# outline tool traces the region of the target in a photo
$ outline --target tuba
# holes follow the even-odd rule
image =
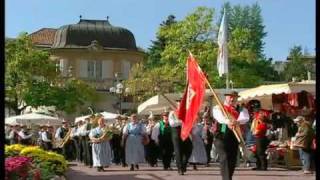
[[[56,148],[60,148],[64,147],[65,144],[69,141],[71,136],[70,137],[71,133],[71,129],[70,127],[67,133],[63,139],[62,140],[58,140],[55,142],[55,146]]]

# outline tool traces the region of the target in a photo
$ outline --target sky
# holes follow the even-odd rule
[[[210,8],[214,8],[219,13],[223,3],[228,1],[222,0],[53,0],[30,0],[26,1],[16,0],[5,0],[5,36],[13,38],[18,36],[19,33],[24,32],[32,33],[42,28],[56,28],[68,24],[76,24],[79,20],[79,16],[82,15],[82,19],[105,19],[109,15],[109,20],[112,25],[127,28],[134,34],[137,46],[147,49],[151,45],[151,41],[155,40],[157,31],[160,23],[166,19],[168,15],[173,14],[177,20],[181,20],[194,11],[198,6],[205,6]],[[251,5],[257,1],[262,10],[262,15],[267,35],[264,40],[265,44],[264,51],[267,57],[276,60],[285,60],[289,53],[289,49],[296,45],[300,45],[310,53],[315,55],[315,0],[230,0],[231,5]]]

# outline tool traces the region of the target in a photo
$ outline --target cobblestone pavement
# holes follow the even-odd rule
[[[175,167],[172,171],[166,171],[162,170],[162,167],[150,167],[146,164],[141,164],[139,170],[129,171],[129,167],[124,167],[113,165],[108,168],[107,167],[105,172],[99,172],[94,168],[89,168],[77,163],[72,163],[69,168],[66,174],[66,179],[71,180],[136,180],[203,180],[221,180],[219,168],[217,164],[213,164],[209,167],[198,166],[198,170],[192,170],[192,167],[188,167],[187,173],[182,176],[178,174]],[[315,180],[315,174],[309,175],[304,175],[301,170],[289,170],[281,168],[271,168],[267,171],[252,171],[251,168],[242,167],[238,167],[234,173],[233,180]]]

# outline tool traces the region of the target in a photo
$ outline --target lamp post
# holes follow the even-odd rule
[[[124,94],[124,93],[128,93],[131,90],[128,88],[124,88],[124,86],[119,79],[119,75],[120,74],[116,73],[115,72],[116,84],[115,86],[110,88],[109,91],[112,93],[116,94],[118,97],[119,103],[118,101],[119,105],[119,114],[122,114],[122,105],[121,107],[122,102],[122,98]]]

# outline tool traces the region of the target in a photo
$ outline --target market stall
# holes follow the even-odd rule
[[[283,84],[264,85],[243,91],[239,93],[240,96],[239,101],[242,103],[247,103],[252,100],[260,100],[262,109],[270,110],[272,111],[271,120],[273,128],[270,134],[275,137],[275,139],[271,138],[271,142],[267,151],[269,163],[272,166],[282,165],[288,168],[293,168],[301,165],[298,151],[292,145],[292,138],[295,134],[297,130],[296,126],[293,122],[293,118],[302,115],[311,123],[315,120],[315,97],[316,93],[315,88],[315,81],[303,81],[301,82],[291,82]]]

